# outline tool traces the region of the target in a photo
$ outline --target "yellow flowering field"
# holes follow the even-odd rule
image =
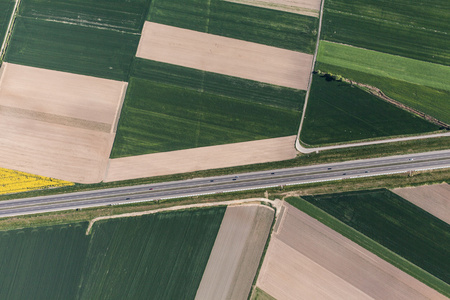
[[[2,168],[0,168],[0,194],[6,194],[22,192],[55,187],[59,187],[73,185],[74,183],[66,181],[26,173]]]

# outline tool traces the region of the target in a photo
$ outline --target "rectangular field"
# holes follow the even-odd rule
[[[218,233],[201,281],[195,297],[196,300],[223,299],[247,299],[258,268],[259,264],[270,230],[273,220],[274,214],[274,210],[268,206],[258,205],[241,205],[237,206],[228,206]]]
[[[41,1],[43,0],[22,0],[20,6],[19,14],[24,17],[35,18],[57,22],[63,22],[76,25],[130,32],[140,33],[150,5],[151,0],[115,0],[111,1],[105,0],[92,1],[86,0],[69,0],[65,1],[51,0]]]
[[[204,170],[230,167],[253,164],[292,159],[296,157],[297,153],[295,146],[296,135],[285,137],[213,146],[150,154],[110,159],[106,175],[104,181],[107,182],[140,178],[166,175]]]
[[[447,223],[450,224],[450,185],[446,183],[427,186],[400,188],[394,189],[391,191],[403,198]]]
[[[329,81],[315,73],[313,80],[303,128],[300,136],[303,143],[311,145],[328,144],[393,136],[415,134],[436,131],[439,127],[392,105],[360,89],[344,82],[334,81]]]
[[[450,225],[435,217],[386,189],[377,190],[302,197],[307,201],[380,244],[402,257],[445,282],[449,287],[450,278]]]
[[[151,5],[147,20],[153,22],[233,38],[311,54],[314,52],[317,34],[318,22],[317,18],[245,5],[237,4],[219,0],[187,0],[182,2],[175,0],[154,0]]]
[[[121,115],[114,145],[111,156],[112,158],[153,153],[240,142],[295,135],[297,130],[299,117],[298,112],[246,102],[241,100],[153,82],[136,78],[131,78]]]
[[[219,36],[164,25],[150,22],[145,22],[136,56],[143,58],[226,75],[232,76],[303,90],[307,89],[312,60],[312,55],[297,52],[263,45]]]
[[[140,58],[136,58],[133,63],[131,71],[131,76],[143,79],[147,79],[158,83],[174,85],[181,87],[202,91],[218,95],[230,97],[248,102],[272,106],[284,109],[289,109],[301,111],[304,102],[306,91],[278,86],[241,78],[214,73],[204,71]]]
[[[5,61],[12,63],[72,73],[123,81],[127,81],[130,66],[139,42],[139,36],[135,34],[82,26],[60,22],[24,17],[17,17],[11,41],[6,54]]]
[[[277,299],[409,299],[446,299],[442,295],[358,245],[303,212],[288,204],[284,204],[286,207],[280,227],[272,236],[257,283],[258,287]]]
[[[450,65],[450,49],[448,45],[448,33],[450,29],[450,23],[441,21],[448,18],[448,12],[450,8],[450,2],[441,0],[412,1],[406,0],[393,1],[387,0],[356,0],[351,2],[343,0],[330,0],[325,3],[322,32],[322,39],[356,46],[383,52],[436,63],[444,65]]]
[[[122,82],[4,63],[0,72],[0,128],[1,132],[0,163],[3,167],[75,182],[89,183],[102,181],[114,138],[114,127],[127,84]]]

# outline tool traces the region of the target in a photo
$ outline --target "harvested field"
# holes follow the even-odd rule
[[[447,299],[442,295],[363,248],[339,234],[323,224],[292,206],[286,203],[286,209],[280,230],[273,235],[257,282],[257,286],[272,296],[278,299],[441,299]]]
[[[294,146],[296,136],[285,137],[230,144],[189,149],[176,151],[110,159],[108,169],[104,181],[106,182],[139,178],[189,172],[201,170],[220,168],[274,161],[285,160],[295,158],[297,153]]]
[[[417,206],[430,213],[449,224],[450,224],[450,185],[446,183],[441,184],[415,187],[398,188],[391,190],[396,194],[402,197]]]
[[[138,57],[227,75],[293,88],[306,90],[307,88],[312,61],[312,55],[234,39],[174,27],[150,22],[145,22],[137,53]]]
[[[258,205],[229,206],[226,211],[220,228],[196,295],[195,299],[245,299],[249,296],[250,289],[258,267],[260,259],[270,231],[274,215],[274,210],[268,206]]]
[[[224,1],[259,7],[288,12],[304,15],[315,17],[319,17],[320,3],[322,2],[319,0],[226,0]]]
[[[127,84],[122,82],[4,63],[1,70],[0,85],[0,131],[2,132],[0,152],[0,166],[7,168],[75,182],[90,183],[102,181],[114,138],[114,126]]]

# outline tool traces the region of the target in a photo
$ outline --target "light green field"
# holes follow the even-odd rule
[[[450,67],[432,63],[394,55],[384,53],[326,41],[320,41],[317,60],[320,62],[337,66],[369,73],[378,76],[382,76],[431,87],[443,90],[450,90]]]

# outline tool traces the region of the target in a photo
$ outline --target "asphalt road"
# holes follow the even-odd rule
[[[98,190],[50,196],[0,201],[0,217],[5,217],[46,212],[85,208],[90,207],[140,202],[200,195],[282,186],[302,184],[314,182],[329,181],[351,178],[372,176],[430,169],[450,168],[450,150],[423,153],[344,162],[265,171],[186,180]]]

